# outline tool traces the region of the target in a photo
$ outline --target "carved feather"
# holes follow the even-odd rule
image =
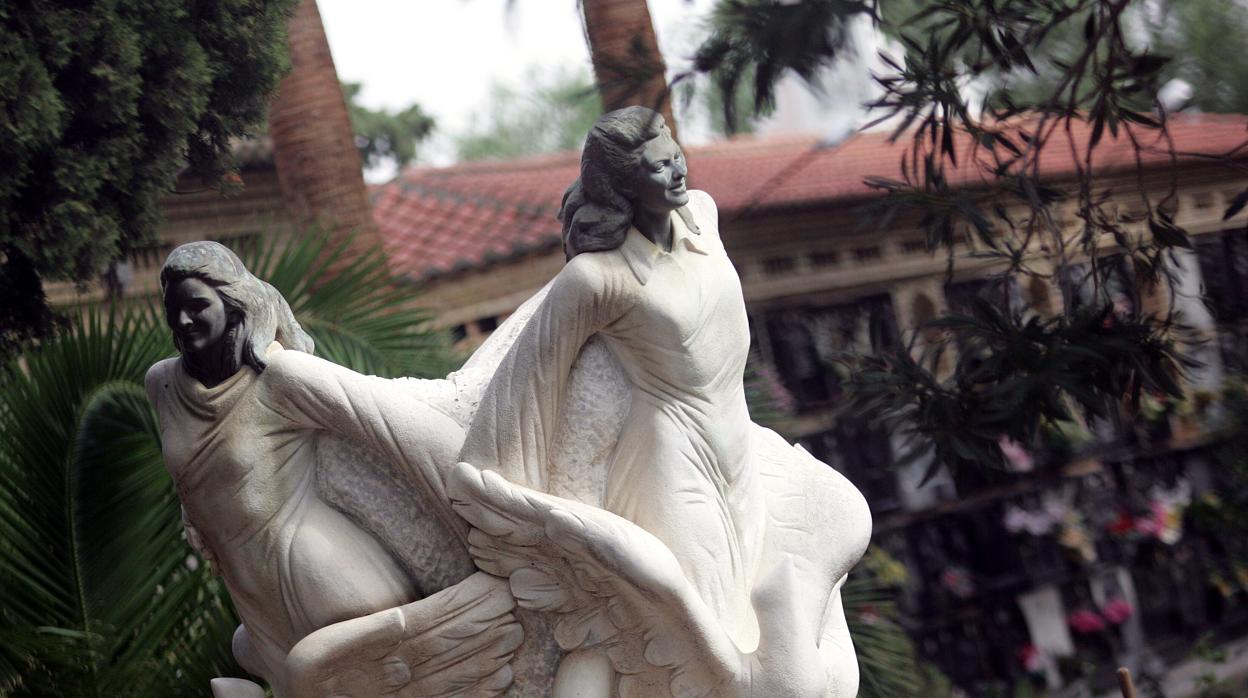
[[[327,626],[305,637],[291,650],[286,663],[292,695],[343,698],[390,696],[401,698],[502,695],[513,680],[510,661],[524,634],[512,614],[514,603],[504,581],[478,572],[463,581],[425,599],[391,609]]]

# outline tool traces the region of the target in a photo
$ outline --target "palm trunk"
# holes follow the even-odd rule
[[[634,105],[647,106],[661,112],[675,136],[676,130],[665,73],[666,67],[658,46],[653,24],[645,0],[581,0],[586,32],[599,91],[606,111]]]
[[[339,240],[354,233],[356,249],[377,244],[379,240],[345,101],[315,0],[302,0],[290,22],[289,39],[292,70],[280,83],[278,94],[271,107],[269,128],[281,190],[294,219],[305,226],[317,225]]]

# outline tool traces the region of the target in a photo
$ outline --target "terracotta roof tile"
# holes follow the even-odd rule
[[[579,152],[565,152],[502,162],[467,163],[445,168],[410,168],[390,182],[372,188],[374,215],[396,271],[424,279],[499,262],[530,252],[555,248],[560,244],[560,227],[555,217],[565,189],[579,173]],[[685,149],[690,163],[690,186],[710,192],[725,219],[753,210],[848,201],[878,195],[863,183],[868,176],[900,178],[900,158],[909,139],[889,144],[886,132],[857,134],[834,147],[822,147],[815,137],[742,138]],[[1248,116],[1207,114],[1172,116],[1170,131],[1178,152],[1225,153],[1248,141]],[[1124,133],[1115,139],[1106,133],[1095,154],[1098,172],[1134,167],[1134,149]],[[1063,138],[1046,149],[1039,165],[1045,175],[1056,179],[1074,172],[1074,160]],[[950,173],[950,182],[971,187],[981,180],[977,168],[965,166]],[[1143,164],[1162,166],[1169,160],[1165,152],[1145,150]],[[959,162],[965,162],[973,144],[965,134],[958,144]],[[1077,149],[1090,135],[1088,127],[1080,125],[1071,132]]]

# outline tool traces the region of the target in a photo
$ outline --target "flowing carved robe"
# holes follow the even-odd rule
[[[208,389],[185,371],[179,358],[162,361],[149,370],[146,388],[158,412],[165,461],[182,503],[190,540],[219,570],[246,630],[243,666],[269,680],[283,695],[283,663],[292,646],[309,633],[328,625],[413,601],[419,596],[411,578],[373,536],[323,501],[316,488],[317,437],[330,431],[387,457],[421,480],[437,510],[428,519],[429,536],[462,541],[466,528],[447,508],[441,480],[432,476],[431,464],[451,463],[462,439],[462,426],[445,413],[412,396],[415,385],[367,377],[301,352],[285,351],[276,343],[269,348],[267,369],[261,374],[246,366],[221,384]],[[443,568],[469,574],[472,568],[462,545],[446,547]]]
[[[688,207],[693,223],[673,214],[672,251],[662,251],[633,228],[619,249],[578,255],[560,272],[510,348],[482,398],[459,459],[539,490],[558,493],[558,470],[559,423],[577,419],[566,406],[573,364],[590,338],[596,334],[621,366],[629,385],[621,429],[606,459],[605,483],[599,500],[583,490],[577,498],[599,505],[640,525],[663,541],[674,553],[691,582],[740,646],[748,651],[758,636],[748,593],[758,569],[765,528],[764,493],[752,445],[755,435],[745,401],[742,379],[750,338],[739,279],[719,239],[715,204],[704,192],[691,191]]]

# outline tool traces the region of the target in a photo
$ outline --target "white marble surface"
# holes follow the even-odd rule
[[[672,219],[672,250],[662,251],[634,229],[619,249],[583,253],[500,327],[463,369],[444,380],[385,380],[359,375],[306,353],[269,345],[263,372],[245,365],[219,385],[207,389],[172,358],[152,367],[146,386],[159,416],[165,459],[184,507],[189,539],[222,576],[243,622],[233,644],[238,660],[282,696],[464,695],[563,696],[818,696],[846,698],[857,693],[858,669],[840,600],[840,585],[869,543],[871,519],[863,496],[837,472],[749,419],[741,383],[749,334],[739,282],[719,239],[714,203],[702,192],[689,192],[689,205]],[[256,683],[221,679],[211,686],[217,698],[258,696]]]
[[[634,230],[620,249],[579,255],[514,322],[523,323],[484,392],[468,428],[460,465],[446,485],[457,512],[473,525],[469,549],[481,570],[509,578],[520,606],[559,617],[555,638],[578,658],[560,671],[555,691],[588,696],[735,695],[856,695],[858,672],[839,597],[840,582],[864,551],[870,537],[870,515],[862,495],[838,473],[749,419],[741,381],[749,341],[739,283],[719,241],[713,201],[700,192],[689,192],[696,231],[674,216],[673,252],[663,253]]]

